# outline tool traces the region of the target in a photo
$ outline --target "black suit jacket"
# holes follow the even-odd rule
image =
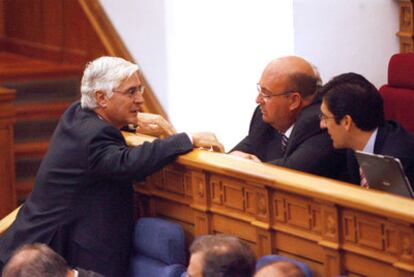
[[[133,226],[132,185],[134,179],[142,179],[175,159],[177,155],[185,153],[192,149],[192,143],[186,134],[179,134],[163,140],[159,140],[136,147],[128,147],[121,133],[117,128],[98,118],[95,112],[81,108],[79,102],[75,102],[65,111],[51,139],[48,150],[38,171],[34,188],[18,215],[14,223],[5,235],[0,238],[0,260],[4,263],[8,260],[13,250],[24,244],[38,242],[45,243],[66,259],[71,266],[92,270],[107,276],[125,276],[128,268]]]
[[[237,150],[256,155],[260,159],[265,162],[306,172],[322,176],[343,180],[347,180],[346,171],[346,162],[344,150],[335,150],[331,140],[326,130],[320,129],[319,124],[320,102],[317,101],[306,107],[300,112],[288,141],[287,148],[283,155],[281,151],[281,136],[272,126],[264,122],[259,107],[257,107],[253,115],[250,125],[249,133],[232,151]]]
[[[378,132],[374,146],[374,153],[396,157],[400,160],[403,166],[405,174],[406,174],[412,186],[414,185],[414,137],[404,129],[396,121],[387,121],[383,126],[378,128]],[[359,166],[353,150],[348,150],[347,156],[348,160],[348,169],[351,182],[359,185],[360,181]]]
[[[104,277],[104,276],[98,273],[91,271],[85,270],[80,268],[76,268],[76,269],[78,272],[78,277]]]

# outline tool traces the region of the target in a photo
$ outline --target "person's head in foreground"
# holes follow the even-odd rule
[[[253,275],[255,267],[255,255],[247,243],[236,237],[227,235],[207,235],[198,238],[191,244],[190,251],[191,257],[187,273],[188,277],[248,277]]]
[[[72,270],[64,259],[45,244],[29,244],[23,246],[16,250],[4,268],[1,276],[6,277],[67,277],[72,276]]]
[[[254,276],[255,277],[305,277],[305,274],[301,271],[299,267],[292,263],[287,261],[277,261],[275,262],[269,263],[258,269]]]

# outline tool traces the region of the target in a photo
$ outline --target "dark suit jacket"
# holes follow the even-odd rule
[[[262,114],[258,106],[253,115],[250,125],[249,133],[232,151],[237,150],[256,155],[260,159],[265,162],[306,172],[322,176],[344,180],[347,180],[345,154],[343,150],[335,150],[331,140],[326,130],[320,129],[319,124],[320,102],[317,101],[306,107],[300,112],[288,141],[286,152],[282,155],[281,148],[281,136],[273,127],[262,120]]]
[[[78,272],[78,277],[104,277],[104,276],[98,273],[91,271],[85,270],[80,268],[76,268],[76,269]]]
[[[4,263],[8,260],[13,250],[24,244],[38,242],[45,243],[66,259],[71,266],[92,270],[107,276],[126,276],[128,266],[133,227],[132,184],[134,179],[142,179],[175,159],[177,155],[185,153],[192,149],[192,143],[186,134],[179,134],[163,140],[159,140],[136,147],[128,147],[120,131],[97,116],[94,111],[81,109],[79,102],[75,102],[65,111],[54,133],[45,156],[38,171],[34,188],[18,215],[16,220],[6,234],[0,238],[0,260]]]
[[[396,121],[387,121],[384,126],[378,128],[378,132],[374,146],[374,153],[396,157],[400,160],[403,166],[405,173],[413,187],[414,181],[414,137],[404,129]],[[348,169],[351,182],[356,184],[360,184],[359,166],[353,150],[348,150],[347,156],[348,160]]]

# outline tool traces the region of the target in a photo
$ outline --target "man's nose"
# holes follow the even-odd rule
[[[263,104],[264,100],[263,102],[263,99],[260,95],[259,93],[256,97],[256,103],[259,104]]]
[[[134,102],[138,104],[143,104],[145,101],[144,97],[142,93],[137,93],[135,97],[134,98]]]
[[[326,129],[327,128],[326,125],[325,120],[320,120],[320,128],[322,129]]]

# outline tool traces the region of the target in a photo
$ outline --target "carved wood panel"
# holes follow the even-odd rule
[[[309,264],[314,271],[314,276],[334,276],[346,274],[350,276],[410,276],[414,274],[414,232],[413,223],[357,209],[347,207],[339,203],[301,193],[284,190],[274,186],[226,174],[213,172],[201,168],[181,166],[168,166],[162,171],[152,176],[147,180],[151,183],[149,191],[136,190],[140,193],[150,195],[154,208],[154,214],[184,224],[185,229],[193,232],[192,237],[203,234],[225,233],[238,236],[249,243],[259,256],[271,253],[279,253],[297,258]],[[185,188],[191,186],[191,193]]]
[[[400,4],[400,18],[399,31],[397,34],[400,40],[400,52],[403,53],[414,52],[414,39],[413,6],[413,0],[399,0]]]

